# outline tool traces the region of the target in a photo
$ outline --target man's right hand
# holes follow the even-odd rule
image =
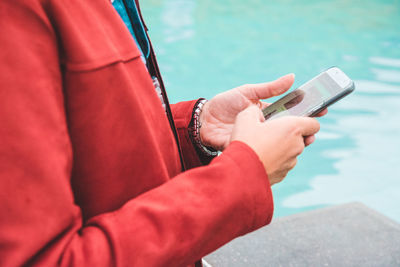
[[[305,146],[311,144],[315,139],[314,134],[318,132],[320,127],[317,120],[309,117],[301,117],[287,116],[268,121],[264,120],[261,110],[255,104],[239,113],[236,119],[233,131],[231,137],[231,141],[240,141],[245,143],[253,149],[259,157],[265,168],[271,185],[282,181],[290,170],[293,169],[297,162],[297,156],[301,154]]]

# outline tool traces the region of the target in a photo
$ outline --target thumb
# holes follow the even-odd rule
[[[280,95],[287,91],[293,85],[295,76],[293,73],[281,77],[274,81],[265,83],[255,84],[250,84],[242,86],[238,88],[241,93],[249,99],[257,101],[261,99],[266,99],[271,97]]]

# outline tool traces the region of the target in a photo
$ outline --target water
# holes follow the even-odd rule
[[[283,182],[273,187],[275,203],[275,217],[283,216],[321,207],[355,201],[361,202],[400,223],[400,14],[400,0],[376,1],[307,1],[284,0],[280,1],[240,0],[145,0],[141,5],[159,61],[171,102],[205,97],[210,98],[219,92],[244,84],[268,81],[290,72],[296,73],[295,88],[323,70],[334,65],[343,69],[356,82],[356,91],[349,97],[334,105],[327,116],[321,119],[321,130],[315,143],[304,151],[296,167]]]

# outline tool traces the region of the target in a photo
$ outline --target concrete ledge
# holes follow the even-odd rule
[[[243,237],[238,238],[204,258],[212,267],[273,266],[380,266],[400,266],[400,224],[393,221],[360,203],[349,203],[351,204],[340,205],[298,214],[282,218],[275,219],[270,225]]]

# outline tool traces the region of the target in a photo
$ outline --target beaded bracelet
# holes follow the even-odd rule
[[[218,155],[218,151],[210,147],[204,146],[201,141],[200,133],[201,123],[199,118],[203,108],[205,104],[208,100],[201,98],[196,103],[193,109],[192,118],[188,128],[189,134],[190,137],[192,142],[198,150],[206,156],[216,156]]]

